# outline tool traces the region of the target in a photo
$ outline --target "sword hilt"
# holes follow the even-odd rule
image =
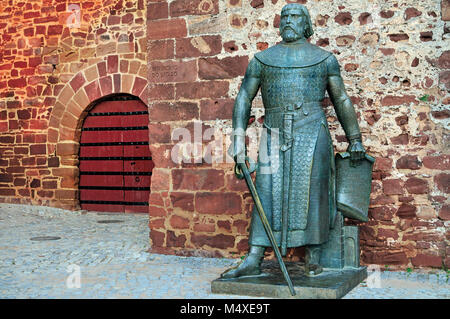
[[[240,166],[240,164],[243,164],[247,166],[250,174],[257,170],[257,163],[247,156],[245,156],[245,160],[244,163],[236,163],[234,167],[234,172],[237,178],[240,179],[244,179],[245,177]],[[248,166],[247,164],[248,162]]]

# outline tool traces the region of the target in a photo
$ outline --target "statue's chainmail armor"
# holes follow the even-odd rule
[[[261,92],[266,110],[269,110],[290,105],[297,105],[302,104],[303,110],[298,111],[300,116],[295,116],[293,125],[296,127],[293,133],[292,153],[290,190],[282,188],[287,183],[283,181],[284,170],[289,169],[282,165],[272,174],[272,183],[273,231],[281,231],[283,192],[289,191],[289,217],[288,230],[306,229],[309,204],[309,187],[314,151],[320,127],[326,124],[324,117],[320,116],[314,120],[307,122],[303,125],[295,125],[300,121],[304,122],[308,120],[308,116],[321,111],[320,104],[324,97],[326,86],[327,69],[325,61],[313,66],[300,68],[284,68],[269,66],[261,64]],[[283,132],[283,117],[284,111],[275,112],[266,112],[265,123],[269,129],[277,128]],[[281,134],[280,146],[285,142],[283,134]],[[281,151],[279,158],[284,159]]]

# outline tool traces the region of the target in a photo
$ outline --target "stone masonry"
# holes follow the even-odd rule
[[[83,1],[77,4],[58,0],[46,1],[0,1],[0,155],[0,195],[3,202],[40,204],[72,209],[78,208],[78,156],[80,129],[91,103],[101,97],[114,93],[131,93],[146,101],[147,85],[145,10],[144,1]]]
[[[402,267],[441,267],[450,263],[448,242],[449,204],[448,200],[450,157],[448,148],[449,106],[450,101],[448,75],[450,52],[448,48],[449,1],[336,1],[299,0],[310,9],[315,31],[312,42],[334,53],[340,62],[343,77],[358,114],[365,145],[369,153],[376,157],[369,222],[361,225],[362,262]],[[155,163],[153,174],[150,216],[152,250],[156,252],[196,255],[228,256],[246,251],[251,199],[244,183],[233,177],[232,164],[208,163],[199,156],[190,162],[175,163],[170,159],[171,149],[179,143],[169,135],[175,128],[186,127],[195,136],[193,121],[201,121],[203,132],[211,127],[225,134],[230,134],[233,103],[248,62],[255,53],[277,43],[280,10],[289,0],[174,0],[170,1],[149,1],[148,6],[148,78],[150,85],[150,124],[154,139],[151,148]],[[329,100],[324,103],[337,151],[344,151],[348,145]],[[250,127],[261,127],[263,112],[261,100],[258,96],[254,102]],[[195,146],[206,152],[209,140]],[[255,144],[251,144],[250,153],[255,155]]]

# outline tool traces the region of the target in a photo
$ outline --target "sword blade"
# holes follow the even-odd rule
[[[266,233],[268,237],[274,251],[281,270],[286,281],[288,285],[291,295],[294,296],[296,295],[294,287],[291,279],[288,273],[277,244],[269,223],[268,221],[258,194],[247,167],[245,163],[240,163],[242,164],[238,164],[243,174],[253,199]]]

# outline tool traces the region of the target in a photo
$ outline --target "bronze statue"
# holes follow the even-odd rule
[[[347,152],[354,166],[367,157],[353,105],[345,90],[338,62],[333,54],[307,42],[308,38],[313,34],[312,23],[307,9],[302,5],[293,3],[284,6],[281,13],[280,30],[282,42],[256,54],[249,64],[234,106],[233,115],[233,142],[231,151],[236,163],[244,163],[246,151],[245,142],[245,133],[250,115],[252,101],[260,88],[265,110],[264,126],[267,130],[267,138],[261,142],[255,181],[256,189],[277,243],[280,247],[282,255],[286,255],[287,248],[306,246],[305,268],[308,275],[313,276],[320,274],[323,269],[320,260],[322,247],[328,240],[337,215],[335,160],[332,141],[322,106],[322,102],[327,91],[349,142]],[[254,208],[253,212],[249,237],[249,253],[239,265],[226,271],[221,275],[222,279],[259,275],[265,248],[271,246],[259,216]],[[274,147],[271,142],[273,136],[279,137],[279,147]],[[262,148],[268,157],[262,160]]]

